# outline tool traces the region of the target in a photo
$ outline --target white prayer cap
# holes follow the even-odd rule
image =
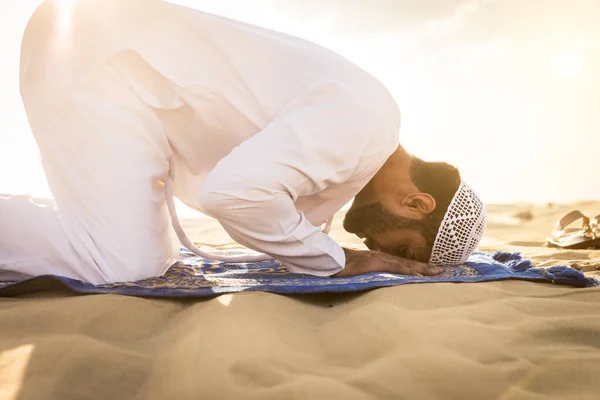
[[[486,220],[486,210],[482,201],[470,187],[462,181],[449,206],[440,226],[434,242],[429,263],[438,266],[453,266],[463,264],[475,250],[483,236]]]

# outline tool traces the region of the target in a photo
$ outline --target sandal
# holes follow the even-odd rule
[[[552,232],[551,237],[547,239],[548,245],[565,249],[584,249],[591,248],[600,249],[600,214],[591,220],[579,211],[575,210],[568,213],[556,224],[555,228]],[[566,228],[571,224],[580,219],[582,220],[581,228]]]

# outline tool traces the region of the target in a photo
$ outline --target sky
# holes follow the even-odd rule
[[[318,43],[334,50],[380,79],[395,97],[402,114],[400,141],[409,151],[427,160],[442,160],[456,165],[465,179],[489,203],[518,202],[562,202],[600,198],[600,23],[600,0],[172,0],[171,2],[292,34]],[[18,91],[19,48],[23,29],[40,0],[0,0],[0,193],[28,193],[38,196],[50,196]]]

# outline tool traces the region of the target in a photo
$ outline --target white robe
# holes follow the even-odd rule
[[[322,47],[294,37],[155,0],[76,0],[68,13],[55,1],[46,1],[33,16],[24,35],[22,49],[21,92],[55,202],[40,205],[26,197],[0,198],[0,269],[27,276],[52,273],[97,283],[139,279],[164,273],[176,259],[178,247],[165,204],[164,184],[171,164],[176,197],[189,206],[217,219],[236,242],[279,259],[293,272],[325,276],[341,271],[346,264],[342,248],[318,227],[356,195],[376,173],[398,145],[399,112],[393,99],[381,83],[347,60]]]

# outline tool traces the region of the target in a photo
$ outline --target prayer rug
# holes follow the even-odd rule
[[[383,287],[406,284],[418,284],[446,282],[465,283],[513,279],[569,285],[576,287],[588,287],[600,285],[597,280],[587,277],[579,271],[565,266],[545,268],[535,268],[531,261],[523,259],[519,253],[497,252],[492,254],[475,252],[463,266],[446,267],[440,275],[432,277],[418,277],[385,273],[370,273],[359,276],[346,278],[326,278],[300,274],[289,273],[283,265],[277,261],[250,263],[233,263],[209,261],[200,258],[182,248],[180,262],[171,267],[164,276],[150,278],[139,281],[97,285],[59,276],[47,275],[33,278],[18,282],[0,282],[0,296],[11,296],[36,292],[60,289],[66,289],[79,294],[117,294],[135,296],[165,298],[204,297],[222,294],[249,291],[261,291],[284,294],[333,293],[354,292]],[[241,254],[238,252],[221,252],[221,254]]]

